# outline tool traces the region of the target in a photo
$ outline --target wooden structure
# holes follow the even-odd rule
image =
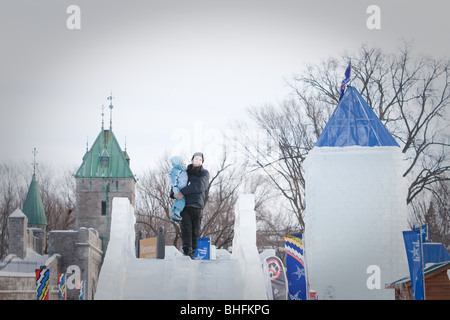
[[[424,269],[425,285],[425,300],[450,300],[450,261],[444,261],[446,262],[436,263],[427,267]],[[408,276],[385,286],[388,289],[395,289],[395,300],[413,300],[410,277]]]

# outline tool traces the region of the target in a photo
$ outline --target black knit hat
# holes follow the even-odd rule
[[[199,152],[195,152],[197,153],[193,153],[195,154],[193,155],[191,160],[193,160],[195,156],[199,156],[202,157],[202,162],[204,162],[204,158],[203,153]]]

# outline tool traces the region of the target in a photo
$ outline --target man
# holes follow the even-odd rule
[[[202,153],[196,152],[191,159],[192,163],[187,167],[188,181],[188,185],[179,192],[174,198],[180,199],[184,196],[186,201],[185,203],[185,207],[181,213],[182,220],[180,222],[182,241],[183,254],[193,258],[197,247],[197,243],[199,235],[202,215],[202,211],[204,207],[206,194],[209,186],[209,172],[203,168],[204,157]]]

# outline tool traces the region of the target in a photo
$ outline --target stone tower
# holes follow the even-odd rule
[[[133,206],[135,201],[135,186],[136,180],[130,168],[130,159],[125,151],[122,151],[112,130],[112,121],[110,121],[110,130],[104,129],[102,118],[102,126],[101,131],[90,149],[86,151],[81,165],[75,174],[76,182],[76,228],[84,227],[89,228],[93,228],[97,230],[102,241],[102,248],[105,253],[109,238],[112,207],[112,201],[114,197],[127,197]],[[110,104],[111,115],[113,106]],[[107,99],[112,100],[112,96]]]

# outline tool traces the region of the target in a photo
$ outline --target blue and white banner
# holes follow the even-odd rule
[[[288,300],[309,300],[309,290],[307,280],[306,266],[304,256],[304,249],[303,245],[302,234],[290,235],[284,237],[285,241],[286,262],[288,286]]]
[[[414,300],[424,300],[425,297],[424,292],[424,281],[423,268],[422,253],[421,236],[420,232],[414,230],[410,231],[404,231],[403,234],[405,246],[408,262],[410,274],[412,290]]]
[[[421,237],[422,244],[429,241],[428,230],[428,225],[424,225],[419,227],[414,227],[413,230],[419,233],[420,233]]]
[[[210,260],[210,244],[211,240],[208,236],[203,238],[199,238],[197,242],[197,248],[193,258],[196,260]]]

